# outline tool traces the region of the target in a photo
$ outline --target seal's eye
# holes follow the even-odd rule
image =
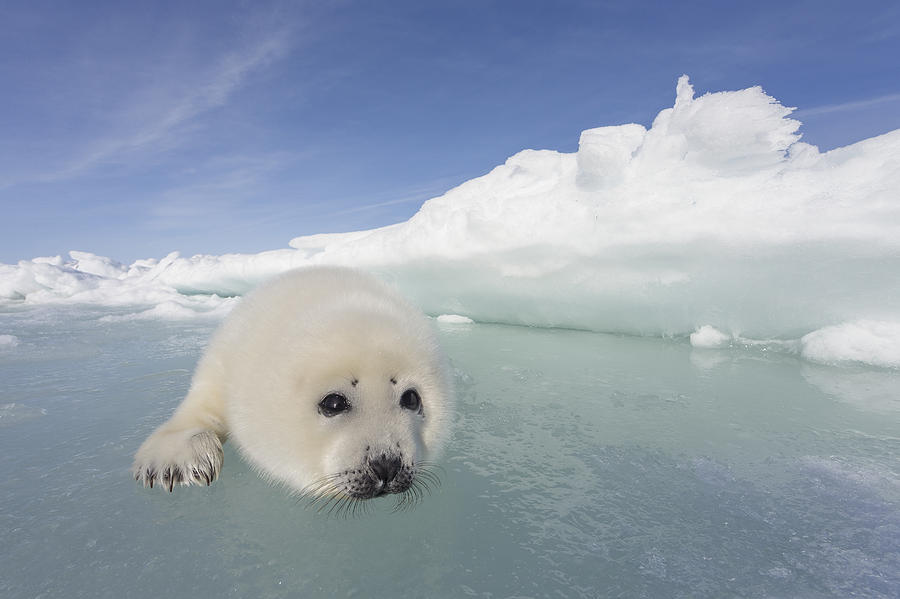
[[[320,401],[318,405],[318,412],[324,416],[331,417],[349,410],[351,406],[347,398],[341,394],[335,393],[329,394]]]
[[[400,401],[401,407],[414,411],[418,411],[421,407],[421,398],[415,389],[407,389],[402,395]]]

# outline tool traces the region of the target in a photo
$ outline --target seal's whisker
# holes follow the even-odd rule
[[[326,517],[333,517],[338,519],[343,517],[344,510],[348,503],[347,496],[343,496],[337,501],[331,509],[327,512]]]
[[[297,496],[301,499],[311,496],[316,496],[325,488],[331,484],[335,480],[341,476],[339,475],[333,474],[331,475],[327,475],[315,480],[298,491]]]
[[[339,515],[342,508],[351,497],[348,495],[343,495],[338,497],[338,500],[334,503],[332,505],[326,513],[326,516],[330,517],[332,514]],[[334,511],[337,510],[337,512]]]
[[[430,470],[439,470],[443,473],[445,473],[445,469],[441,465],[436,462],[429,460],[420,460],[416,465],[423,468]]]
[[[353,516],[354,509],[359,502],[352,497],[348,497],[345,501],[341,511],[341,517],[344,519],[348,519]]]
[[[350,486],[360,481],[350,482],[347,477],[348,470],[323,476],[310,483],[296,494],[298,503],[305,502],[305,509],[314,509],[328,517],[343,519],[356,518],[369,513],[370,507],[368,500],[372,497],[361,494],[350,493]],[[411,464],[405,490],[396,491],[396,500],[391,509],[392,513],[409,511],[415,508],[427,495],[431,495],[434,487],[440,486],[441,480],[436,471],[444,469],[430,462],[425,460]]]
[[[417,501],[421,501],[424,497],[426,493],[429,495],[431,494],[431,490],[427,483],[423,482],[417,483],[416,489],[417,497]]]
[[[358,517],[360,509],[365,509],[365,501],[348,495],[344,497],[342,504],[337,511],[336,516],[345,519],[354,518]]]
[[[354,501],[353,514],[351,515],[355,518],[361,515],[367,515],[369,507],[367,502],[359,500]]]
[[[420,484],[422,484],[415,480],[408,490],[410,497],[410,503],[417,503],[421,497]]]
[[[407,509],[413,509],[420,501],[422,497],[418,486],[413,488],[413,493],[410,498]]]
[[[392,510],[392,514],[400,511],[405,511],[408,509],[409,499],[409,489],[399,496]]]
[[[339,508],[346,500],[345,496],[335,496],[333,500],[324,505],[319,511],[327,517],[331,517]]]
[[[427,464],[421,464],[418,468],[418,472],[426,475],[432,477],[437,480],[440,480],[440,476],[438,473],[439,469],[443,473],[443,468],[442,468]]]
[[[436,471],[440,471],[441,473],[445,473],[445,470],[441,466],[429,461],[422,461],[416,464],[417,472],[421,472],[426,473],[436,478],[440,478]]]
[[[430,492],[431,487],[440,487],[441,483],[439,479],[431,473],[426,473],[418,475],[416,480]]]
[[[337,489],[327,489],[317,496],[310,501],[309,502],[306,507],[308,508],[312,508],[319,504],[326,503],[339,496],[339,493]]]
[[[428,476],[422,478],[422,483],[431,488],[440,488],[442,485],[442,481],[436,477]]]
[[[334,483],[328,482],[324,482],[311,489],[304,497],[300,498],[307,501],[307,509],[326,499],[335,495],[339,492],[339,488]]]
[[[325,500],[319,506],[316,510],[317,513],[321,513],[327,509],[326,514],[331,512],[338,503],[342,500],[344,496],[337,494],[333,494],[331,495],[325,496]]]
[[[429,497],[432,493],[432,489],[431,485],[426,482],[422,482],[420,487],[420,491],[423,497],[427,494]]]

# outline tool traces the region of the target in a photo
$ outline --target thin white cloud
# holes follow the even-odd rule
[[[847,112],[865,109],[884,104],[896,102],[900,102],[900,93],[897,93],[868,99],[837,104],[827,105],[805,109],[799,109],[794,114],[801,117],[839,112]]]
[[[419,193],[411,196],[404,197],[382,202],[368,204],[342,210],[327,213],[323,216],[334,216],[343,215],[366,211],[388,206],[416,202],[421,202],[432,197],[430,193],[423,194]]]
[[[151,123],[127,143],[134,148],[153,142],[166,136],[176,127],[200,114],[226,103],[230,95],[240,87],[247,75],[284,54],[287,47],[287,37],[283,34],[275,38],[267,39],[240,53],[232,53],[224,57],[207,81],[184,96],[163,115],[157,122]]]
[[[444,193],[458,181],[459,177],[443,177],[427,184],[393,194],[393,199],[364,204],[326,213],[320,216],[327,217],[344,215],[367,211],[389,206],[417,202],[422,203],[427,200],[438,196]],[[382,196],[387,195],[382,192]]]
[[[227,104],[230,98],[245,82],[249,75],[267,66],[287,53],[290,43],[287,31],[283,30],[239,50],[228,53],[206,72],[192,77],[195,82],[174,93],[167,103],[159,103],[159,94],[150,94],[154,100],[122,108],[122,113],[136,117],[137,125],[130,127],[120,127],[95,140],[79,152],[80,156],[59,169],[38,177],[44,181],[54,181],[77,176],[107,161],[118,160],[122,155],[144,150],[164,149],[178,144],[184,138],[175,134],[191,126],[192,122],[209,111]]]
[[[156,229],[182,229],[193,226],[198,218],[218,220],[239,220],[242,225],[266,212],[266,205],[255,205],[261,182],[301,159],[302,153],[279,152],[265,154],[213,156],[198,168],[185,169],[182,173],[182,183],[164,190],[158,194],[147,208],[145,227]],[[190,180],[196,174],[196,181]]]

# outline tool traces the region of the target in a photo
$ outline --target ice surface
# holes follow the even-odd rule
[[[290,248],[256,254],[182,257],[175,252],[160,260],[143,260],[128,266],[83,251],[0,266],[0,297],[5,304],[83,303],[136,307],[142,318],[224,314],[231,305],[226,298],[242,294],[266,277],[293,267],[312,264],[342,264],[365,268],[392,282],[430,314],[462,314],[476,321],[581,329],[641,335],[688,337],[710,327],[733,339],[793,347],[812,360],[860,361],[898,369],[900,335],[900,130],[824,153],[798,139],[799,122],[789,117],[791,111],[758,88],[696,96],[686,76],[678,81],[675,105],[660,112],[648,130],[637,123],[584,130],[577,153],[523,150],[486,174],[428,201],[409,221],[374,230],[301,237],[290,241]],[[863,323],[880,323],[876,331]]]
[[[801,360],[793,354],[746,349],[738,342],[725,349],[697,349],[679,340],[480,324],[435,324],[453,364],[459,400],[454,436],[442,461],[442,485],[411,512],[392,514],[390,498],[373,501],[368,517],[344,522],[309,510],[253,472],[227,443],[223,476],[211,486],[165,492],[140,488],[130,477],[131,456],[145,436],[169,415],[188,388],[193,367],[215,324],[214,320],[107,320],[130,313],[127,307],[19,306],[0,310],[0,329],[21,339],[14,352],[0,352],[0,540],[0,596],[5,598],[282,597],[632,597],[718,599],[722,597],[897,598],[900,594],[900,478],[897,473],[900,372],[852,365],[838,368]]]

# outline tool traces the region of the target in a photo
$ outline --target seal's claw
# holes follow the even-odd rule
[[[153,488],[156,482],[162,482],[161,486],[171,493],[176,485],[200,485],[204,483],[208,486],[217,477],[222,465],[224,456],[221,443],[217,435],[211,431],[170,431],[162,430],[150,436],[136,453],[133,469],[134,478],[145,487]]]

